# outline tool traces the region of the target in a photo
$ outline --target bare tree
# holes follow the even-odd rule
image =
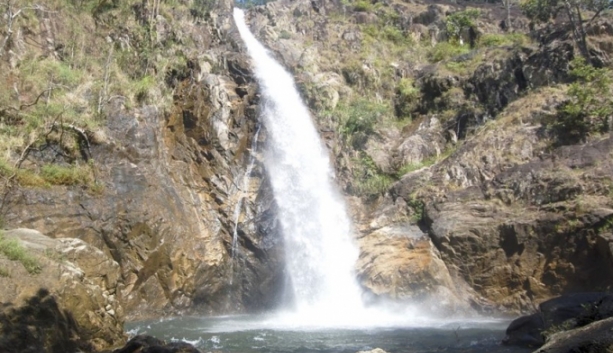
[[[503,0],[503,3],[505,7],[506,12],[505,29],[508,33],[512,31],[511,18],[511,8],[514,1],[515,0]]]
[[[23,8],[18,9],[14,9],[12,1],[8,0],[5,4],[6,9],[6,13],[5,17],[7,21],[7,33],[3,41],[1,46],[0,44],[0,59],[3,55],[7,45],[10,41],[13,34],[13,27],[15,20],[22,12]]]
[[[37,4],[30,6],[25,6],[20,8],[16,8],[15,3],[10,0],[6,0],[3,5],[6,9],[5,16],[3,17],[7,20],[6,29],[7,33],[3,40],[0,46],[0,58],[4,55],[7,45],[9,44],[14,32],[14,26],[17,18],[26,10],[39,10],[47,12],[52,12],[45,10],[43,6]]]
[[[590,53],[587,44],[587,36],[585,28],[586,23],[583,18],[583,11],[592,11],[595,13],[590,22],[598,17],[601,12],[612,7],[613,3],[609,0],[525,0],[521,6],[526,16],[535,21],[545,22],[553,18],[556,18],[559,13],[565,14],[571,27],[572,36],[581,54],[588,63],[591,63]]]

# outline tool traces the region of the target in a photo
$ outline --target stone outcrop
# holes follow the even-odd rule
[[[513,321],[507,329],[503,343],[509,345],[516,345],[530,347],[539,347],[546,344],[536,352],[569,352],[573,351],[606,352],[613,344],[608,333],[611,329],[611,316],[613,316],[613,297],[605,293],[593,292],[595,293],[579,293],[558,297],[544,302],[539,305],[539,311],[533,314],[521,317]]]
[[[30,256],[36,259],[41,273],[29,273],[20,262],[0,258],[0,265],[7,271],[6,276],[0,276],[0,285],[3,289],[0,294],[0,302],[4,303],[0,316],[0,329],[3,333],[3,337],[0,341],[0,352],[42,351],[47,352],[74,351],[78,348],[89,350],[98,350],[122,343],[124,339],[123,327],[124,319],[124,310],[118,298],[119,292],[119,264],[103,252],[79,239],[73,238],[53,239],[31,229],[16,229],[5,232],[4,239],[16,239]]]
[[[177,64],[161,66],[152,61],[152,70],[165,70],[165,82],[160,82],[169,92],[167,97],[160,96],[160,90],[155,87],[141,94],[138,106],[129,106],[124,97],[113,97],[103,108],[104,120],[96,131],[91,131],[86,158],[76,163],[92,166],[97,188],[93,190],[80,186],[52,186],[48,188],[15,188],[3,198],[3,219],[9,226],[34,228],[55,239],[77,238],[98,249],[118,263],[116,299],[122,302],[128,320],[196,311],[206,314],[263,310],[274,306],[282,286],[281,243],[278,234],[271,191],[265,180],[258,150],[253,150],[258,98],[248,62],[231,18],[231,2],[222,1],[207,9],[207,21],[199,20],[200,13],[186,13],[186,6],[177,7],[172,14],[156,20],[156,44],[164,49],[167,41],[183,43],[182,60]],[[99,31],[110,31],[107,38],[119,47],[130,49],[130,33],[117,33],[115,29],[102,26]],[[147,23],[156,9],[145,3],[126,13],[140,23]],[[34,152],[26,155],[23,166],[43,164],[61,157]],[[243,190],[244,173],[250,160],[256,161],[247,188]],[[233,254],[232,243],[236,232],[238,247]],[[48,21],[61,21],[61,10]],[[264,143],[266,134],[264,130],[260,135],[260,145]],[[165,56],[179,55],[172,51]]]
[[[610,333],[613,328],[613,318],[595,322],[583,327],[561,332],[551,336],[547,344],[536,351],[536,353],[555,353],[578,352],[607,352],[613,349],[613,339]]]

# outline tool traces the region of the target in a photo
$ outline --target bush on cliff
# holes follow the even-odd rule
[[[611,70],[604,68],[596,68],[587,64],[583,58],[578,58],[571,62],[572,67],[571,74],[575,79],[568,89],[569,100],[559,107],[557,120],[552,125],[562,142],[568,142],[572,143],[583,140],[591,133],[604,133],[608,131],[611,117],[613,113],[613,76]]]

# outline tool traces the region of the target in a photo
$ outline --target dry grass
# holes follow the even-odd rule
[[[164,77],[171,68],[186,66],[186,50],[197,52],[199,48],[187,49],[193,44],[188,37],[158,41],[154,16],[147,17],[148,25],[137,18],[131,6],[142,3],[136,0],[123,1],[102,6],[97,2],[70,2],[63,0],[48,0],[35,11],[27,0],[15,0],[10,3],[14,11],[22,9],[20,15],[15,18],[13,28],[20,28],[19,36],[15,35],[0,56],[0,79],[6,84],[0,85],[0,174],[11,177],[22,186],[71,185],[83,185],[92,184],[88,167],[61,167],[51,165],[31,168],[41,163],[25,163],[20,170],[13,169],[27,146],[38,146],[51,131],[54,123],[69,125],[84,130],[95,131],[104,125],[110,100],[120,98],[127,110],[153,103],[161,109],[170,108],[172,99],[171,89],[165,85]],[[160,3],[159,13],[179,34],[181,26],[193,26],[189,5],[182,2],[168,0]],[[78,145],[65,137],[60,143],[63,153],[79,160]],[[0,12],[0,44],[6,33],[6,24]],[[17,54],[7,60],[9,49]],[[0,11],[7,11],[3,4]]]

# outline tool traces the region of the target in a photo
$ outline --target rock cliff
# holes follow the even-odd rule
[[[265,310],[276,305],[282,284],[282,244],[277,229],[272,196],[260,164],[261,156],[251,147],[265,142],[265,132],[261,133],[259,142],[253,141],[257,127],[257,90],[231,18],[231,2],[220,2],[210,7],[191,1],[180,6],[134,2],[127,4],[110,3],[98,8],[54,2],[33,8],[13,1],[6,10],[17,13],[10,32],[3,28],[8,43],[0,65],[4,78],[21,83],[31,79],[25,69],[34,54],[39,62],[54,65],[48,80],[54,88],[43,103],[33,85],[2,91],[7,100],[0,112],[3,128],[19,127],[33,118],[42,119],[28,132],[17,129],[19,142],[3,145],[2,175],[3,179],[2,219],[6,227],[33,228],[56,240],[77,239],[99,250],[117,265],[115,298],[122,303],[127,320],[196,311],[207,314]],[[65,93],[54,75],[77,75]],[[62,24],[68,16],[83,21],[84,28],[67,28]],[[67,114],[80,100],[85,102],[78,118]],[[46,106],[63,103],[65,109],[54,114]],[[33,43],[52,41],[50,49],[42,51]],[[99,45],[101,54],[85,46],[86,41]],[[250,176],[244,176],[248,161],[255,163]],[[76,58],[90,56],[90,62],[80,63]],[[237,237],[238,249],[232,250],[234,233]],[[32,108],[23,103],[32,97]],[[85,78],[87,66],[94,72]]]

